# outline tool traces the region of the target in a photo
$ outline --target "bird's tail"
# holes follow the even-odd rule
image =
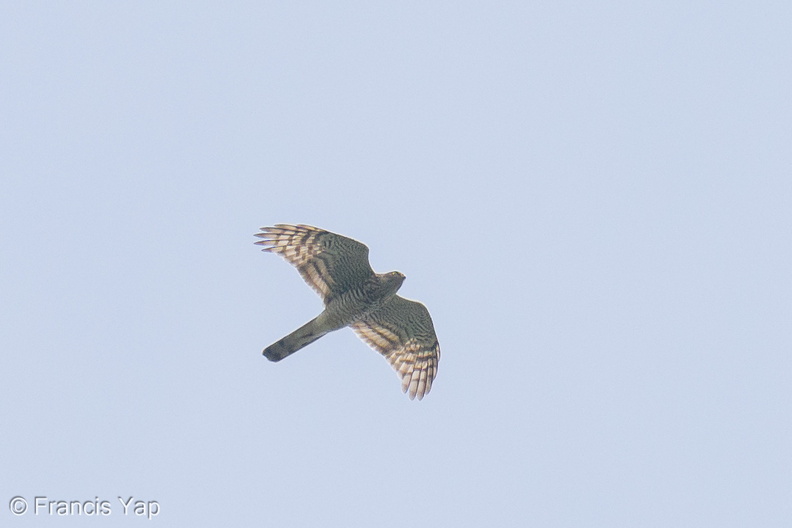
[[[308,345],[326,334],[328,330],[322,330],[317,322],[315,318],[290,334],[264,349],[263,354],[268,359],[272,361],[279,361]]]

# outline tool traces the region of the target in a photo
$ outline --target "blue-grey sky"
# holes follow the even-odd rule
[[[159,504],[152,526],[409,527],[789,527],[792,522],[792,8],[789,2],[260,2],[194,3],[18,2],[0,7],[0,402],[2,409],[0,464],[0,526],[122,526],[148,522],[125,513],[118,497]],[[386,361],[345,329],[325,337],[281,363],[269,363],[260,350],[318,314],[322,303],[286,262],[253,246],[258,227],[280,223],[310,223],[366,242],[374,270],[406,273],[401,294],[427,304],[439,335],[442,357],[433,391],[421,402],[408,400]],[[45,501],[108,501],[108,514],[59,516],[35,505]],[[30,504],[26,514],[12,515],[10,501],[19,495]]]

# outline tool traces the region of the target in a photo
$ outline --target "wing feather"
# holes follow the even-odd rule
[[[262,238],[256,244],[263,246],[262,250],[279,254],[297,268],[304,280],[322,297],[326,304],[334,297],[363,282],[374,273],[368,261],[368,247],[356,240],[307,225],[297,225],[277,224],[272,227],[264,227],[255,236]]]
[[[429,312],[422,303],[395,296],[379,308],[351,326],[361,339],[384,356],[401,379],[403,392],[407,392],[411,399],[421,399],[430,392],[435,377],[440,356],[439,344]]]

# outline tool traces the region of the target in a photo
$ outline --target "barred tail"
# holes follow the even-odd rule
[[[315,318],[298,329],[264,349],[263,354],[266,358],[272,361],[279,361],[308,345],[326,334],[328,331],[320,329]]]

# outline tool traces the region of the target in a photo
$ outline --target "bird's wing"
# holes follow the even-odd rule
[[[273,227],[264,227],[255,236],[262,238],[256,244],[264,246],[262,250],[279,254],[296,267],[306,282],[320,294],[326,303],[334,297],[363,282],[374,273],[368,261],[368,247],[356,240],[307,225],[295,225],[277,224]]]
[[[411,400],[416,397],[420,400],[429,393],[437,371],[440,354],[439,345],[429,313],[425,306],[421,303],[405,299],[396,295],[378,309],[351,325],[360,338],[385,357],[401,378],[403,391],[408,393]]]

